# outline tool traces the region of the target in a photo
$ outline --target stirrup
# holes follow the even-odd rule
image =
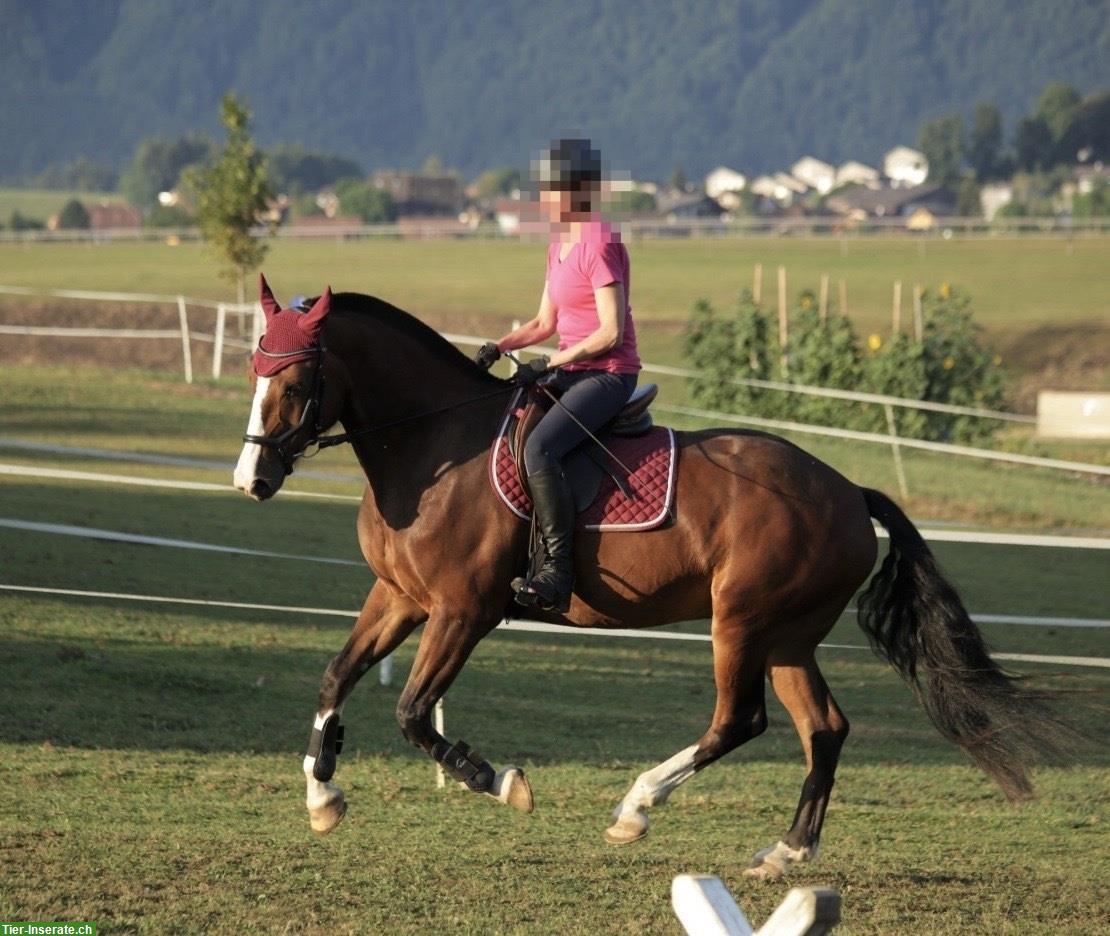
[[[518,577],[513,579],[511,586],[515,594],[515,599],[517,603],[525,607],[535,608],[547,612],[566,613],[570,609],[571,591],[562,594],[550,595],[535,589],[531,580],[524,577]]]

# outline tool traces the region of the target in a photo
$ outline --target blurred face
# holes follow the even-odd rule
[[[551,225],[557,227],[565,225],[576,219],[573,209],[573,193],[566,190],[543,188],[540,193],[540,198],[543,216]]]

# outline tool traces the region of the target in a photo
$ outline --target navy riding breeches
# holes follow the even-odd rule
[[[529,474],[559,467],[563,457],[588,437],[565,410],[569,410],[590,432],[595,433],[618,414],[630,397],[637,383],[637,374],[620,374],[597,370],[558,371],[551,378],[545,377],[541,382],[558,396],[563,406],[553,404],[530,435],[525,445],[525,467]]]

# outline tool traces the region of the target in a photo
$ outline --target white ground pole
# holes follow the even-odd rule
[[[824,936],[840,921],[840,897],[837,891],[829,889],[793,888],[765,924],[757,930],[753,928],[721,879],[711,875],[679,875],[672,880],[672,908],[689,936]]]
[[[445,731],[444,718],[444,709],[443,700],[441,697],[436,703],[434,710],[434,726],[436,731],[443,737]],[[446,785],[446,778],[441,764],[437,762],[435,767],[436,775],[436,784],[438,788],[444,788]]]

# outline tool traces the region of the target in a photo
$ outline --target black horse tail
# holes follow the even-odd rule
[[[876,653],[891,663],[911,686],[931,720],[943,736],[965,750],[975,762],[1014,801],[1028,798],[1033,793],[1026,766],[1036,756],[1062,757],[1062,745],[1074,733],[1046,708],[1044,696],[1027,690],[995,664],[953,585],[945,578],[927,544],[907,516],[889,497],[875,490],[862,489],[869,512],[890,534],[890,551],[858,602],[859,622]]]

